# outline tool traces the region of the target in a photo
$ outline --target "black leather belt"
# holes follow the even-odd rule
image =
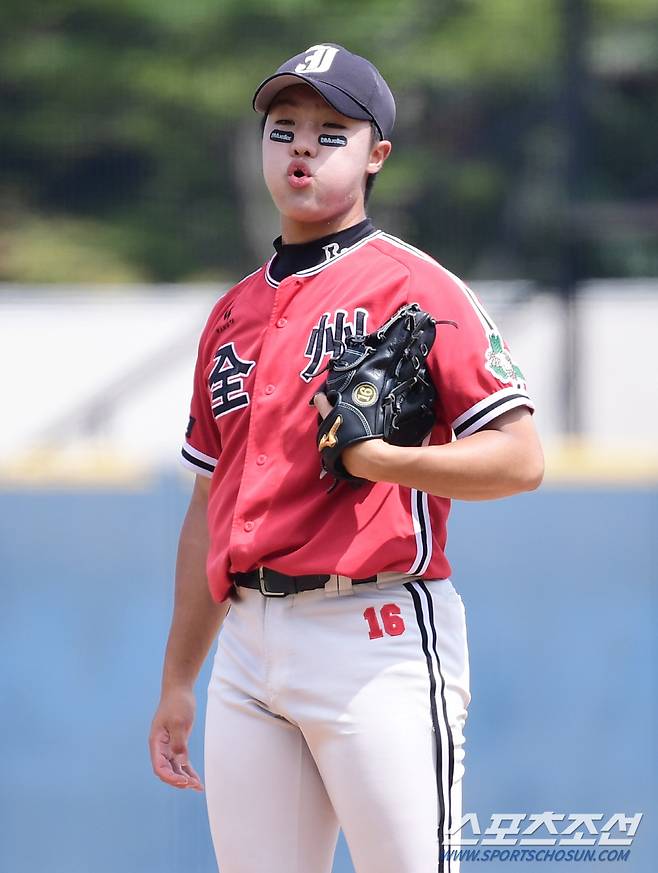
[[[304,591],[322,588],[330,578],[330,574],[323,574],[292,576],[286,575],[270,568],[262,567],[246,573],[233,573],[233,579],[236,586],[260,590],[264,596],[284,596]],[[377,574],[368,578],[352,579],[352,584],[362,584],[377,581]]]

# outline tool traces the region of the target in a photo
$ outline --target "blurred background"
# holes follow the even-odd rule
[[[160,668],[170,619],[175,545],[193,482],[177,459],[187,421],[197,340],[212,305],[232,284],[267,260],[280,227],[260,173],[259,117],[250,108],[254,90],[282,61],[316,43],[337,42],[375,62],[396,94],[398,110],[393,152],[373,190],[368,212],[376,225],[419,246],[469,283],[490,310],[527,376],[547,457],[547,477],[540,491],[495,503],[455,504],[447,549],[468,614],[473,697],[468,720],[464,810],[478,813],[484,830],[494,812],[645,813],[625,870],[654,871],[657,827],[656,700],[658,552],[658,13],[655,0],[333,0],[187,0],[4,0],[0,12],[0,454],[0,644],[5,776],[0,796],[0,870],[21,873],[195,873],[215,870],[203,797],[166,788],[151,775],[145,738],[159,695]],[[207,664],[199,681],[193,760],[200,770]],[[334,873],[351,872],[348,848],[340,837]]]

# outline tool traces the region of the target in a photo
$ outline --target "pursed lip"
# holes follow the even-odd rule
[[[287,175],[290,176],[294,176],[297,171],[301,171],[303,175],[310,178],[313,175],[309,166],[304,160],[297,159],[290,162],[288,166]]]
[[[313,175],[308,164],[304,161],[300,159],[294,159],[288,166],[287,182],[292,189],[301,190],[311,186],[314,182]]]

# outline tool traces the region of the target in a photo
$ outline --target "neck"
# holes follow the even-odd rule
[[[363,202],[357,202],[347,213],[335,218],[312,223],[300,222],[283,215],[281,217],[281,235],[283,244],[294,244],[305,243],[337,232],[353,226],[366,218]]]

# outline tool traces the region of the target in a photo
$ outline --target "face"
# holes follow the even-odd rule
[[[270,107],[265,125],[262,145],[263,171],[266,184],[276,206],[283,217],[297,223],[331,222],[362,207],[366,174],[380,169],[391,148],[390,141],[380,141],[371,148],[371,127],[368,121],[349,118],[336,111],[311,86],[301,83],[283,89]],[[319,139],[322,135],[332,137],[345,137],[346,146],[320,144]],[[288,131],[295,136],[291,142],[270,139],[272,130]]]

